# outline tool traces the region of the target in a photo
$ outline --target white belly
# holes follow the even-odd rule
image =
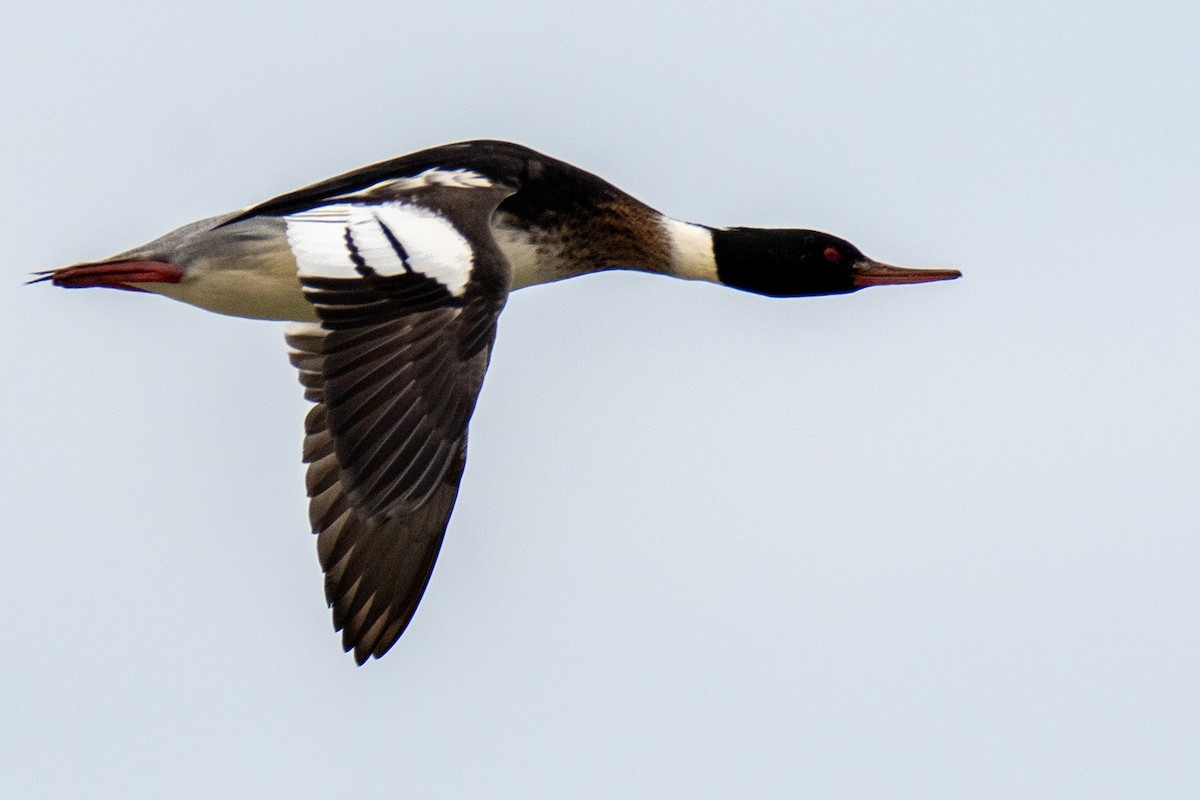
[[[190,266],[188,276],[178,284],[134,284],[140,288],[153,292],[221,314],[259,319],[297,321],[315,321],[317,317],[314,308],[304,297],[297,274],[295,259],[286,251],[277,250],[269,254],[261,253],[240,259],[235,266],[227,267],[202,261]]]

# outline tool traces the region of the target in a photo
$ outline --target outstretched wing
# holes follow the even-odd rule
[[[318,182],[267,200],[238,212],[220,223],[225,225],[257,215],[283,215],[325,204],[340,198],[359,196],[372,190],[384,193],[402,191],[407,187],[440,183],[446,185],[470,185],[482,179],[494,185],[505,185],[517,190],[533,180],[551,177],[558,181],[571,173],[588,174],[565,163],[550,158],[522,145],[498,140],[472,140],[436,146],[365,166]],[[546,171],[554,172],[553,176],[543,176]]]
[[[378,196],[410,186],[426,184],[468,184],[482,178],[496,185],[505,185],[521,191],[504,200],[501,211],[514,215],[521,226],[553,230],[561,226],[564,218],[574,218],[576,226],[601,215],[628,216],[630,209],[638,210],[637,216],[657,220],[659,214],[598,176],[524,146],[499,140],[472,140],[441,145],[355,169],[265,201],[233,214],[219,223],[219,227],[258,215],[289,215],[348,198]],[[605,234],[613,235],[613,223],[604,227]],[[615,233],[620,241],[623,227],[616,224]],[[656,224],[645,235],[658,236]],[[619,257],[612,258],[614,264],[626,263]]]
[[[289,326],[288,340],[308,398],[317,404],[308,416],[305,445],[311,518],[326,579],[326,594],[347,650],[354,649],[357,662],[383,655],[399,637],[412,616],[429,579],[454,501],[465,461],[467,427],[488,364],[497,318],[506,300],[511,271],[490,233],[489,216],[512,189],[464,169],[452,181],[426,178],[341,195],[329,202],[283,215],[305,296],[313,305],[321,322]]]

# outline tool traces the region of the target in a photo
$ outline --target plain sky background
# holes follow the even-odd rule
[[[1200,465],[1197,222],[1200,217],[1200,18],[1193,3],[569,3],[195,3],[10,3],[0,27],[0,182],[3,504],[0,567],[0,795],[17,798],[1188,797],[1200,796]],[[413,626],[385,659],[357,669],[331,629],[307,519],[299,451],[304,403],[277,324],[225,318],[148,295],[21,286],[28,271],[109,255],[181,225],[373,161],[454,139],[512,138],[596,172],[670,215],[707,224],[814,227],[841,235],[884,262],[962,268],[963,281],[815,299],[773,300],[711,286],[619,272],[524,290],[512,296],[472,428],[472,458],[440,560]]]

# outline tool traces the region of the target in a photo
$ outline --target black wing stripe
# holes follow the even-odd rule
[[[408,259],[408,254],[400,241],[389,226],[376,214],[375,219],[389,244],[399,259],[402,267],[406,273],[412,273],[413,271]]]
[[[375,270],[368,266],[358,247],[354,241],[353,232],[350,225],[346,225],[344,229],[344,241],[350,258],[357,272],[365,277],[375,275]]]

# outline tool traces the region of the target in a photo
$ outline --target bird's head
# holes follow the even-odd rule
[[[918,269],[895,267],[868,258],[854,244],[819,230],[738,228],[713,229],[713,248],[719,280],[726,285],[751,292],[774,297],[791,297],[848,293],[873,285],[920,283],[961,278],[961,272],[951,269]]]

